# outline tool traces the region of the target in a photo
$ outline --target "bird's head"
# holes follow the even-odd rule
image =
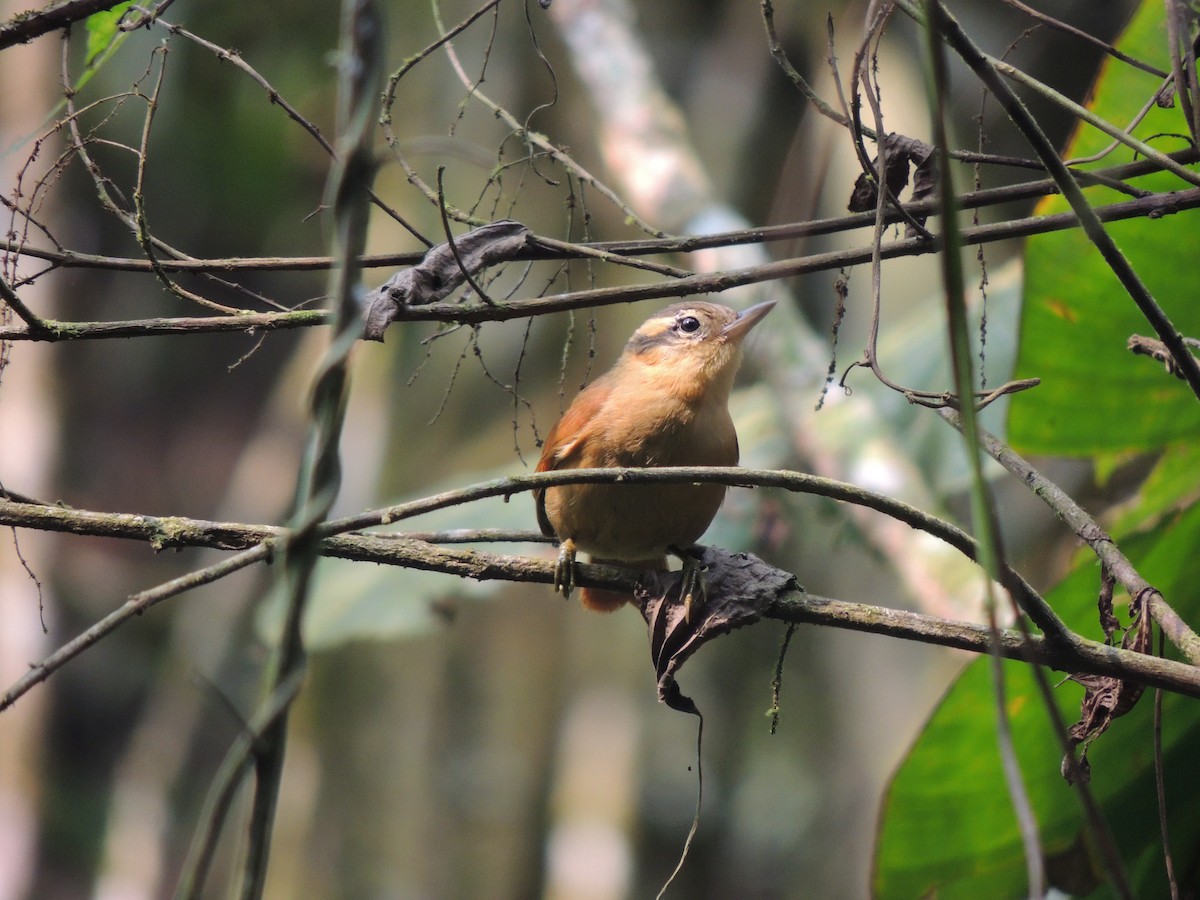
[[[654,378],[668,378],[686,388],[701,392],[716,388],[726,396],[741,361],[743,340],[753,327],[767,315],[775,305],[775,301],[765,301],[740,312],[722,305],[699,301],[690,301],[672,305],[651,317],[638,328],[625,347],[623,362],[627,365],[653,373]]]

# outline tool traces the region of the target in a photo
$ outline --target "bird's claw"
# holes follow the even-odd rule
[[[702,606],[707,603],[707,582],[705,578],[706,567],[692,552],[684,551],[678,554],[683,564],[680,585],[680,599],[684,606],[686,622],[691,623],[693,608]]]
[[[575,574],[576,546],[572,540],[566,539],[561,542],[557,559],[555,564],[553,588],[556,593],[562,592],[564,599],[568,599],[575,586]]]

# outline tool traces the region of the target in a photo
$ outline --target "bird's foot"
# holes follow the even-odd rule
[[[556,593],[560,591],[567,600],[575,586],[575,576],[576,546],[572,540],[567,539],[560,542],[559,553],[555,565],[553,586]]]
[[[693,608],[703,606],[707,601],[707,582],[705,576],[707,568],[701,561],[700,555],[702,550],[698,545],[683,550],[671,548],[673,554],[680,558],[683,564],[680,585],[680,599],[684,606],[686,622],[691,623]]]

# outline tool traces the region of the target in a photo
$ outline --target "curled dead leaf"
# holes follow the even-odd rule
[[[386,328],[405,307],[426,305],[443,299],[467,281],[464,271],[473,277],[485,268],[512,259],[526,247],[531,233],[523,224],[510,220],[499,220],[476,229],[455,240],[453,248],[448,242],[433,246],[418,265],[399,271],[379,287],[367,295],[364,302],[366,323],[364,339],[382,342]]]
[[[909,183],[910,169],[914,169],[911,201],[921,201],[935,196],[938,181],[936,156],[930,145],[917,139],[893,133],[884,138],[884,147],[886,160],[885,183],[892,196],[898,196]],[[878,201],[877,181],[879,164],[878,157],[871,162],[874,171],[861,173],[856,181],[848,206],[850,212],[867,212],[875,209]],[[914,236],[911,222],[906,229],[906,237]],[[915,221],[923,225],[926,217],[914,216]]]
[[[766,609],[784,595],[800,590],[792,574],[771,566],[752,554],[731,552],[717,548],[699,548],[698,559],[704,570],[706,596],[703,602],[692,606],[690,620],[679,597],[680,573],[657,574],[649,584],[638,585],[634,599],[648,625],[652,659],[657,677],[659,698],[671,708],[696,715],[700,714],[692,700],[680,691],[675,676],[686,660],[707,641],[759,620]]]
[[[1062,760],[1061,773],[1070,784],[1077,778],[1089,781],[1091,768],[1087,756],[1091,744],[1106,731],[1115,720],[1132,710],[1144,692],[1144,685],[1108,676],[1074,674],[1069,677],[1086,688],[1081,705],[1081,719],[1067,730],[1071,752]],[[1152,637],[1151,619],[1141,608],[1140,602],[1135,601],[1135,620],[1122,639],[1121,647],[1141,653],[1150,653]],[[1103,590],[1101,596],[1101,614],[1104,621]],[[1111,605],[1107,615],[1112,616]]]

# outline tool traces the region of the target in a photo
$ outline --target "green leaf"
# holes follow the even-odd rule
[[[1025,897],[1024,853],[1002,774],[995,733],[995,695],[986,658],[971,663],[951,688],[894,777],[886,795],[876,851],[875,893],[880,898]],[[1103,873],[1085,839],[1079,802],[1058,772],[1062,752],[1026,664],[1005,662],[1006,702],[1024,780],[1036,813],[1051,883],[1081,897],[1099,891]],[[1152,746],[1152,695],[1146,694],[1136,708],[1095,741],[1090,752],[1093,791],[1112,830],[1139,898],[1167,896],[1155,794]],[[1172,842],[1177,872],[1195,873],[1200,835],[1200,818],[1193,813],[1200,800],[1200,705],[1191,699],[1167,693],[1163,702],[1165,767]],[[1200,577],[1200,507],[1195,506],[1151,531],[1125,540],[1122,546],[1140,570],[1188,620],[1200,613],[1200,595],[1193,589]],[[1082,562],[1047,598],[1068,624],[1086,635],[1099,636],[1095,608],[1099,576],[1094,560]],[[1082,689],[1069,681],[1055,689],[1066,722],[1077,719]]]
[[[130,1],[119,3],[110,9],[94,13],[85,20],[85,28],[87,32],[87,49],[85,66],[90,67],[99,57],[122,42],[127,33],[119,31],[118,27],[123,16],[132,4]]]
[[[1200,443],[1171,446],[1165,451],[1141,486],[1135,501],[1121,509],[1110,529],[1113,533],[1120,534],[1151,527],[1164,517],[1173,515],[1194,505],[1200,500]]]
[[[1165,375],[1162,367],[1125,350],[1130,334],[1154,335],[1145,319],[1081,230],[1077,229],[1029,238],[1026,249],[1025,292],[1016,378],[1041,377],[1041,386],[1014,399],[1009,418],[1009,440],[1028,453],[1078,455],[1153,448],[1200,435],[1200,404],[1182,381]],[[1174,324],[1184,335],[1200,335],[1200,305],[1194,301],[1195,259],[1200,258],[1200,211],[1189,211],[1157,220],[1139,219],[1107,225],[1108,230]],[[1091,108],[1109,121],[1125,127],[1160,86],[1158,78],[1110,59],[1100,71]],[[1162,2],[1146,0],[1116,45],[1125,52],[1169,70]],[[1184,147],[1187,128],[1178,106],[1163,110],[1155,105],[1135,130],[1136,136],[1167,152]],[[1086,156],[1108,147],[1112,140],[1090,126],[1081,125],[1070,142],[1069,156]],[[1157,191],[1177,189],[1185,184],[1175,176],[1163,173],[1136,181],[1139,188]],[[1123,146],[1086,168],[1105,167],[1133,160],[1134,152]],[[1129,198],[1108,188],[1088,188],[1089,200],[1096,205]],[[1067,210],[1066,201],[1054,196],[1040,205],[1039,212],[1048,214]]]

